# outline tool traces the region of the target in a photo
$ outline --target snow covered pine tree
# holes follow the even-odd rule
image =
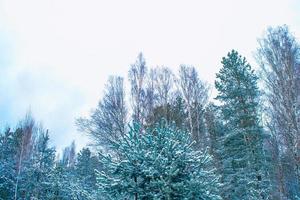
[[[218,177],[215,173],[215,169],[211,164],[211,157],[205,152],[195,151],[192,147],[193,142],[189,133],[178,130],[173,126],[167,126],[162,122],[153,129],[142,133],[139,125],[134,125],[126,135],[121,140],[116,142],[113,146],[118,155],[101,155],[101,161],[103,165],[103,170],[98,173],[98,178],[99,192],[104,199],[117,199],[121,200],[126,199],[164,199],[168,200],[172,199],[192,199],[215,200],[221,199],[218,190],[220,186]]]

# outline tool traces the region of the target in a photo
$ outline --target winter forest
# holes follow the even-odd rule
[[[144,56],[141,52],[128,68],[128,78],[115,75],[108,77],[102,97],[89,116],[76,119],[76,127],[90,138],[91,143],[83,149],[78,149],[73,141],[61,153],[49,144],[50,135],[46,124],[41,125],[29,112],[16,126],[1,127],[0,142],[0,200],[38,200],[153,200],[182,200],[300,200],[300,43],[286,25],[268,28],[258,41],[254,56],[256,63],[249,63],[245,57],[236,50],[230,50],[220,61],[220,69],[215,78],[215,84],[211,85],[200,79],[197,67],[181,64],[176,72],[167,66],[155,67],[148,66]],[[218,92],[212,96],[213,87]]]

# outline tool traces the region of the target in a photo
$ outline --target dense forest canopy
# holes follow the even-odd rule
[[[74,142],[64,149],[61,155],[49,144],[49,131],[36,121],[29,112],[15,128],[10,127],[4,128],[0,135],[0,199],[55,199],[59,200],[108,199],[141,199],[148,200],[152,199],[247,200],[300,200],[300,44],[285,25],[268,29],[258,43],[255,58],[259,67],[255,72],[251,64],[236,50],[231,50],[222,58],[219,71],[216,75],[214,86],[209,85],[199,78],[199,73],[194,66],[180,65],[177,73],[165,66],[150,68],[141,52],[128,70],[129,90],[125,90],[125,82],[124,77],[113,75],[108,78],[103,95],[89,117],[83,117],[76,120],[77,127],[89,137],[92,144],[78,151]],[[212,98],[209,92],[213,86],[218,94]]]

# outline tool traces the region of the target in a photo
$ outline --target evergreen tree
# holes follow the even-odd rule
[[[11,131],[8,127],[4,133],[0,133],[0,200],[11,199],[13,199],[14,192],[15,174],[15,168],[16,164],[14,158],[15,155],[17,151],[15,137],[15,132]]]
[[[50,199],[67,200],[93,199],[91,194],[89,194],[87,190],[83,186],[82,181],[78,175],[77,175],[75,166],[76,166],[75,141],[73,141],[70,146],[66,147],[63,151],[63,155],[61,159],[62,160],[58,160],[51,176],[51,180],[52,184],[51,189],[51,193],[48,198]]]
[[[188,130],[188,124],[187,117],[188,115],[186,111],[186,107],[184,103],[184,101],[180,95],[174,95],[174,96],[171,102],[170,100],[166,105],[159,105],[154,107],[153,110],[152,115],[147,118],[147,126],[150,127],[155,127],[156,123],[158,123],[163,119],[169,124],[175,123],[177,128],[181,129],[182,130]],[[165,112],[167,109],[167,113]]]
[[[90,194],[92,195],[96,195],[95,191],[96,191],[97,188],[96,183],[96,169],[100,170],[100,165],[98,157],[92,155],[91,151],[87,148],[83,148],[78,154],[77,158],[77,162],[75,166],[75,169],[76,177],[80,182],[81,187]]]
[[[40,128],[40,131],[38,133],[37,139],[34,144],[33,151],[31,158],[27,162],[27,167],[24,169],[23,174],[22,185],[20,185],[20,189],[26,191],[26,198],[31,199],[46,199],[49,192],[50,192],[52,183],[50,177],[53,172],[53,170],[55,159],[55,149],[49,147],[49,138],[48,131],[45,132],[43,128]]]
[[[213,104],[209,104],[206,109],[205,112],[205,124],[207,129],[207,133],[208,137],[210,154],[213,156],[214,164],[214,165],[217,169],[219,174],[223,174],[222,158],[221,160],[222,154],[222,137],[224,136],[224,132],[228,132],[226,130],[226,126],[223,125],[222,115],[221,115],[220,111],[217,106]]]
[[[268,188],[269,182],[267,174],[265,170],[265,159],[263,146],[264,136],[263,130],[259,124],[258,113],[258,99],[259,93],[257,85],[257,77],[246,60],[239,55],[237,51],[232,50],[222,61],[223,66],[217,75],[217,79],[215,83],[216,88],[219,92],[217,98],[221,103],[220,107],[227,130],[223,138],[223,143],[222,156],[224,172],[223,176],[224,184],[224,195],[225,199],[235,200],[262,199],[267,199],[268,195]]]
[[[30,115],[27,115],[25,119],[18,126],[15,131],[7,129],[3,135],[0,135],[0,187],[0,199],[46,199],[47,194],[51,189],[51,183],[49,178],[52,172],[54,164],[55,150],[48,146],[49,138],[48,133],[41,126],[37,127],[33,119]]]
[[[87,199],[91,199],[93,198],[88,198],[89,196],[83,188],[82,189],[78,179],[76,179],[75,174],[73,169],[67,166],[61,161],[59,161],[56,165],[54,169],[53,173],[51,176],[51,181],[52,183],[50,192],[47,199],[64,200],[76,200]]]
[[[218,192],[219,185],[218,178],[215,174],[215,170],[211,165],[211,158],[206,152],[194,151],[192,147],[193,143],[189,134],[178,130],[173,127],[166,126],[162,123],[151,131],[149,130],[144,134],[140,134],[140,127],[136,125],[122,139],[114,144],[114,148],[119,152],[118,156],[101,154],[101,162],[103,165],[103,170],[98,173],[98,178],[99,192],[104,199],[167,199],[198,199],[213,200],[220,199]]]

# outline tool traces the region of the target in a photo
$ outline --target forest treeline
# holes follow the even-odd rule
[[[139,54],[135,62],[130,66],[128,74],[130,94],[126,94],[124,77],[117,76],[109,76],[103,95],[96,107],[87,118],[83,117],[76,120],[76,124],[80,130],[88,135],[92,144],[77,153],[74,142],[64,149],[61,156],[57,156],[56,150],[49,145],[49,132],[28,114],[15,128],[5,128],[0,135],[0,199],[33,199],[80,200],[87,199],[146,200],[157,199],[168,200],[172,199],[227,200],[300,200],[300,44],[285,25],[268,29],[258,42],[255,58],[259,67],[255,72],[246,59],[235,50],[230,51],[222,60],[220,70],[216,75],[215,84],[217,95],[212,101],[210,95],[211,86],[200,79],[196,67],[188,65],[181,65],[176,73],[166,66],[149,68],[142,54]]]

